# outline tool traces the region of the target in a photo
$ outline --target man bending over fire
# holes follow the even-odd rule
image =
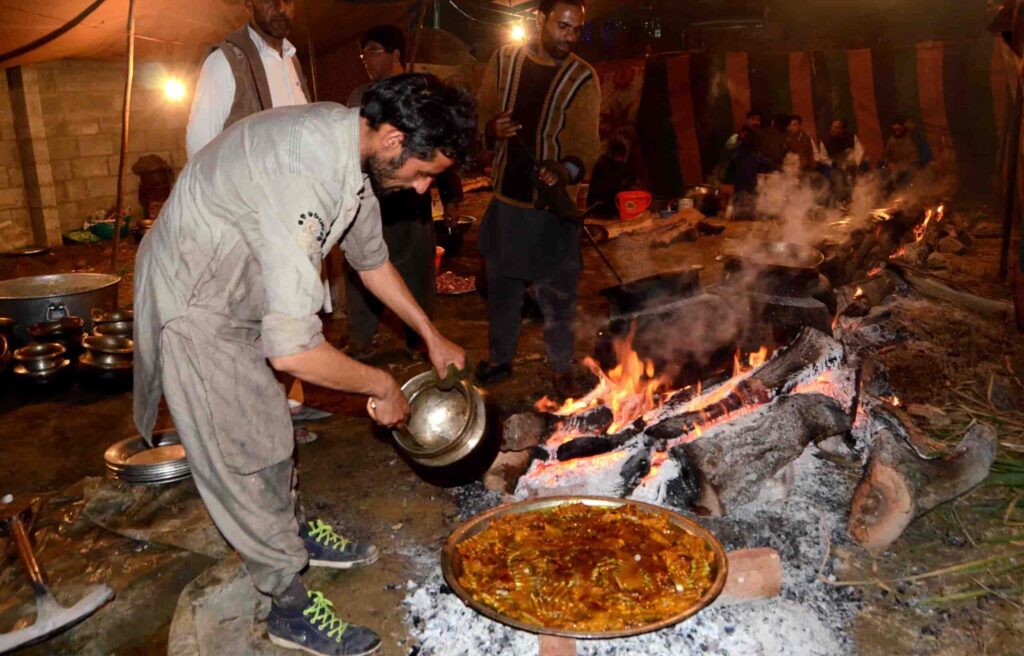
[[[156,225],[139,246],[135,278],[135,420],[140,433],[151,439],[160,397],[164,396],[187,455],[196,486],[218,529],[240,554],[257,589],[273,599],[267,627],[272,643],[312,653],[351,656],[373,654],[381,645],[375,632],[340,620],[323,594],[306,590],[301,574],[309,565],[345,569],[374,562],[376,548],[348,540],[323,521],[300,518],[292,487],[294,442],[287,402],[271,368],[321,386],[370,396],[375,421],[388,427],[405,419],[409,408],[396,381],[387,373],[355,361],[325,341],[317,314],[325,300],[319,271],[322,258],[340,240],[348,260],[368,288],[425,340],[432,366],[443,373],[449,364],[465,367],[464,351],[443,337],[419,307],[387,256],[376,194],[406,187],[424,193],[437,175],[465,157],[475,127],[473,99],[428,75],[402,75],[380,82],[367,93],[361,110],[325,103],[269,110],[233,125],[187,162]]]

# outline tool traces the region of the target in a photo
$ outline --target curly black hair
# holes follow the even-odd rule
[[[405,163],[410,157],[430,161],[438,150],[457,163],[465,162],[470,157],[470,146],[476,127],[476,107],[472,96],[464,89],[442,83],[438,78],[429,74],[414,73],[395,76],[381,81],[371,86],[364,96],[361,115],[375,131],[387,122],[404,134],[403,151],[398,164]]]
[[[585,0],[539,0],[537,11],[546,15],[550,13],[554,8],[559,3],[578,7],[583,10],[587,9]]]

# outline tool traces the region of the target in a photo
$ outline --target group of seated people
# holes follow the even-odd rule
[[[759,174],[780,170],[787,156],[793,155],[798,162],[800,174],[815,185],[830,190],[830,203],[837,205],[849,202],[857,175],[872,169],[863,146],[846,119],[836,118],[831,122],[828,136],[820,141],[813,138],[804,129],[801,115],[780,115],[775,117],[770,126],[763,127],[763,114],[756,109],[747,113],[745,124],[725,142],[727,155],[723,181],[734,186],[734,207],[743,213],[752,210]],[[933,158],[926,139],[912,119],[899,118],[892,121],[883,156],[877,164],[890,191],[908,184],[916,171],[928,165]]]

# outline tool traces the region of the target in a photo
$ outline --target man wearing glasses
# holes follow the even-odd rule
[[[435,238],[430,194],[418,194],[411,190],[397,190],[380,197],[383,234],[392,261],[420,306],[432,317],[437,273],[435,269]],[[373,84],[405,73],[406,50],[404,33],[393,25],[381,25],[369,29],[360,40],[360,57],[370,82],[355,89],[349,97],[348,107],[360,107],[365,93]],[[377,353],[373,343],[385,307],[363,284],[360,278],[350,267],[346,267],[346,309],[349,325],[349,338],[346,353],[357,360],[366,361]],[[436,183],[444,208],[446,223],[452,228],[458,222],[463,195],[459,175],[449,169],[437,177]],[[410,356],[415,357],[422,348],[421,340],[415,332],[405,328],[405,347]]]

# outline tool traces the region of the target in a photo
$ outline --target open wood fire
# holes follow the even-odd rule
[[[874,398],[863,391],[860,361],[840,340],[812,328],[804,328],[792,342],[769,355],[766,348],[737,358],[731,375],[678,389],[670,388],[671,375],[658,372],[633,351],[628,338],[617,344],[619,365],[606,372],[591,360],[587,363],[600,382],[587,396],[557,404],[546,398],[538,402],[531,422],[518,415],[504,424],[509,438],[523,441],[532,430],[536,443],[532,462],[513,487],[516,498],[585,494],[631,498],[719,517],[758,499],[784,497],[793,484],[794,462],[811,444],[819,451],[861,458],[866,470],[853,496],[849,524],[850,536],[872,551],[884,550],[916,516],[976,485],[987,473],[994,454],[992,431],[979,426],[970,430],[957,450],[935,457],[935,444],[929,444],[892,399]],[[849,294],[850,304],[866,297],[864,289]]]

